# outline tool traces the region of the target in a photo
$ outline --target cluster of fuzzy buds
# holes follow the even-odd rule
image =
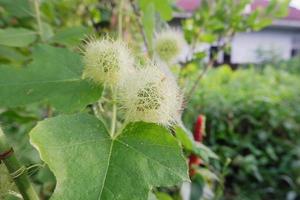
[[[165,62],[170,63],[174,62],[183,52],[184,47],[185,49],[186,43],[183,36],[183,35],[180,31],[176,30],[168,29],[157,34],[154,41],[154,49],[156,54],[159,59]]]
[[[93,82],[101,84],[116,85],[123,75],[133,70],[134,62],[125,43],[120,41],[116,41],[105,39],[97,41],[93,39],[86,44],[83,51],[84,55],[84,62],[85,66],[83,74],[84,78],[92,80]]]
[[[105,84],[116,87],[117,89],[121,107],[124,108],[127,122],[138,121],[143,121],[161,124],[166,126],[179,121],[182,105],[182,96],[174,76],[165,72],[169,70],[162,70],[163,67],[159,67],[152,63],[138,69],[134,68],[134,59],[130,54],[127,47],[123,42],[104,39],[99,41],[93,40],[87,43],[83,51],[85,67],[83,73],[83,77],[89,79],[94,82],[100,84]]]
[[[128,79],[122,89],[121,88],[122,93],[120,97],[122,104],[126,110],[126,115],[127,120],[132,121],[143,121],[157,123],[164,125],[169,125],[178,121],[180,116],[180,112],[182,105],[182,96],[180,92],[176,82],[173,77],[167,75],[160,70],[155,64],[151,64],[141,69],[137,70],[134,76]]]

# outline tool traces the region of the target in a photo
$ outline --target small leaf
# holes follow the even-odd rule
[[[54,35],[53,30],[50,24],[43,22],[42,25],[41,33],[41,37],[43,41],[47,41]]]
[[[173,15],[172,17],[173,12],[170,0],[154,0],[156,10],[157,10],[163,19],[167,21],[171,19],[172,19]]]
[[[149,192],[148,199],[146,200],[158,200],[153,192]]]
[[[161,192],[157,192],[156,195],[157,199],[160,200],[173,200],[173,199],[169,194]]]
[[[14,48],[0,45],[0,59],[3,59],[8,60],[14,62],[20,62],[24,61],[29,58],[23,55]]]
[[[96,101],[100,98],[102,89],[101,87],[93,85],[89,82],[81,78],[81,72],[83,67],[79,55],[66,49],[52,47],[45,45],[40,45],[33,51],[33,62],[28,66],[24,68],[15,68],[11,66],[0,66],[0,106],[17,106],[24,105],[36,102],[47,101],[56,108],[61,111],[70,112],[83,109],[87,105]]]
[[[171,4],[171,0],[151,0],[153,1],[145,0],[139,0],[139,4],[142,10],[145,12],[146,8],[150,6],[149,5],[153,4],[155,9],[154,11],[157,11],[163,19],[167,21],[171,19],[172,19],[172,12],[173,12]]]
[[[14,47],[23,47],[28,45],[34,41],[35,41],[36,37],[36,32],[33,31],[28,29],[22,28],[8,28],[4,29],[0,29],[0,44],[2,45]]]
[[[155,14],[154,5],[153,3],[149,3],[144,7],[141,6],[143,10],[142,21],[144,28],[146,37],[149,45],[150,45],[150,49],[152,49],[152,44],[154,32],[155,24]]]
[[[80,41],[80,39],[84,37],[88,32],[88,30],[87,28],[82,26],[77,26],[79,27],[71,27],[65,28],[57,32],[54,36],[51,41],[55,43],[57,43],[65,45],[77,45]]]
[[[197,142],[192,139],[192,134],[182,125],[180,126],[178,126],[174,127],[174,129],[176,137],[184,147],[187,150],[193,153],[198,156],[206,162],[210,162],[209,161],[210,158],[215,159],[219,159],[217,155],[211,150],[208,147],[201,143]]]
[[[197,142],[195,142],[194,145],[193,152],[197,155],[202,158],[207,157],[206,161],[207,159],[207,162],[209,158],[215,159],[219,159],[219,157],[211,150],[206,146],[204,144]]]
[[[7,12],[10,16],[13,16],[21,18],[26,17],[32,17],[34,14],[30,5],[30,1],[28,0],[0,0],[0,7],[3,7]]]
[[[163,127],[153,124],[142,122],[132,123],[126,126],[122,133],[117,138],[112,139],[109,135],[103,124],[93,116],[86,114],[77,114],[75,115],[65,115],[45,120],[39,123],[30,133],[31,143],[39,150],[42,160],[44,160],[55,175],[57,180],[56,188],[51,199],[54,200],[69,199],[84,200],[106,200],[111,199],[126,200],[130,199],[145,200],[148,198],[149,190],[154,186],[167,186],[174,185],[184,180],[188,180],[187,165],[180,148],[174,137]]]
[[[176,137],[184,147],[188,150],[192,151],[193,149],[193,145],[194,145],[193,143],[192,134],[188,133],[188,132],[185,128],[184,126],[175,126],[174,129],[176,136]]]
[[[200,36],[200,41],[202,42],[206,42],[211,44],[212,43],[215,41],[216,41],[216,36],[212,34],[203,34],[201,35]]]

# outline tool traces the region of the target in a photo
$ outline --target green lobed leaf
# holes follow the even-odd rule
[[[33,62],[24,68],[15,68],[11,66],[0,66],[0,105],[1,107],[25,105],[36,102],[47,101],[56,108],[61,111],[70,112],[83,109],[87,105],[96,101],[100,98],[102,89],[100,86],[96,86],[81,78],[81,73],[83,66],[79,55],[66,49],[53,47],[46,45],[38,45],[33,52]]]
[[[31,143],[37,148],[40,153],[41,157],[48,165],[57,178],[57,185],[51,200],[69,200],[73,199],[80,200],[109,200],[113,199],[124,200],[132,199],[137,200],[142,200],[147,199],[150,189],[155,186],[167,186],[174,185],[188,179],[187,166],[180,147],[174,137],[163,127],[153,124],[142,122],[128,124],[120,135],[114,139],[111,138],[101,121],[90,115],[86,114],[76,114],[72,115],[63,115],[40,122],[30,133]]]
[[[0,45],[2,45],[14,47],[23,47],[28,45],[34,41],[35,41],[36,37],[37,37],[36,32],[33,31],[28,29],[22,28],[7,28],[5,29],[0,29]]]

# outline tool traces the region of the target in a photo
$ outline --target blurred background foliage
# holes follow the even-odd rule
[[[195,116],[200,113],[204,114],[207,118],[205,143],[220,156],[220,162],[213,163],[218,171],[224,170],[224,199],[299,199],[300,183],[300,155],[299,148],[300,140],[299,136],[300,126],[300,83],[299,74],[290,73],[284,69],[273,69],[280,66],[268,66],[261,71],[252,67],[234,71],[226,65],[214,70],[211,70],[201,82],[201,90],[197,91],[185,113],[184,117],[185,125],[194,120]],[[229,158],[231,160],[229,166],[224,169],[224,165]],[[285,64],[292,62],[288,60]]]
[[[199,113],[206,116],[206,136],[203,142],[219,155],[219,160],[205,160],[198,169],[198,173],[193,179],[191,200],[197,199],[256,200],[295,200],[300,199],[300,91],[300,56],[287,61],[271,58],[260,64],[240,67],[234,71],[227,65],[218,66],[216,59],[219,51],[229,51],[231,38],[238,32],[257,31],[272,23],[272,19],[286,15],[289,1],[280,1],[272,0],[267,8],[257,10],[249,15],[243,15],[244,7],[252,0],[217,0],[211,1],[203,0],[201,6],[188,16],[177,23],[182,29],[191,47],[191,55],[184,59],[178,68],[173,68],[186,92],[193,88],[191,81],[196,81],[197,88],[191,96],[183,116],[184,123],[191,131]],[[21,67],[32,61],[32,52],[37,44],[43,43],[80,52],[80,46],[89,35],[102,36],[108,34],[115,37],[118,23],[117,14],[120,1],[102,0],[0,0],[0,64]],[[41,162],[38,154],[29,143],[27,133],[41,119],[55,115],[56,111],[44,102],[23,107],[12,108],[0,107],[0,121],[19,159],[27,166],[34,166],[29,171],[41,198],[48,200],[55,186],[55,178],[47,167]],[[140,48],[147,49],[151,53],[154,33],[171,25],[178,20],[175,14],[180,11],[174,4],[176,0],[127,0],[124,6],[123,30],[125,39],[137,55],[141,57]],[[0,199],[18,199],[7,173],[1,164],[0,169]],[[149,198],[161,200],[179,199],[179,187],[155,189]],[[205,51],[196,51],[197,42],[216,44],[220,47],[210,57]]]

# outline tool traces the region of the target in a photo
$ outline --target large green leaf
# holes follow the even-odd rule
[[[2,45],[14,47],[23,47],[28,45],[34,41],[35,41],[36,37],[37,36],[35,32],[31,30],[23,28],[8,28],[4,29],[0,29],[0,45]]]
[[[31,142],[39,151],[42,159],[47,163],[57,178],[57,185],[51,200],[88,200],[130,200],[140,200],[147,199],[149,191],[153,186],[169,186],[177,184],[184,180],[188,180],[187,167],[179,145],[173,136],[163,127],[153,124],[142,122],[132,123],[126,126],[122,133],[114,139],[110,137],[103,124],[99,120],[92,116],[87,114],[78,114],[74,115],[64,115],[42,121],[30,133]]]
[[[81,78],[81,73],[83,66],[79,55],[66,49],[52,47],[45,45],[40,45],[33,51],[33,62],[28,66],[24,68],[16,68],[9,66],[0,66],[0,107],[5,106],[16,106],[29,104],[34,102],[47,101],[56,108],[61,111],[70,112],[82,109],[88,104],[96,101],[100,98],[102,89],[98,86],[93,85],[87,81]]]

